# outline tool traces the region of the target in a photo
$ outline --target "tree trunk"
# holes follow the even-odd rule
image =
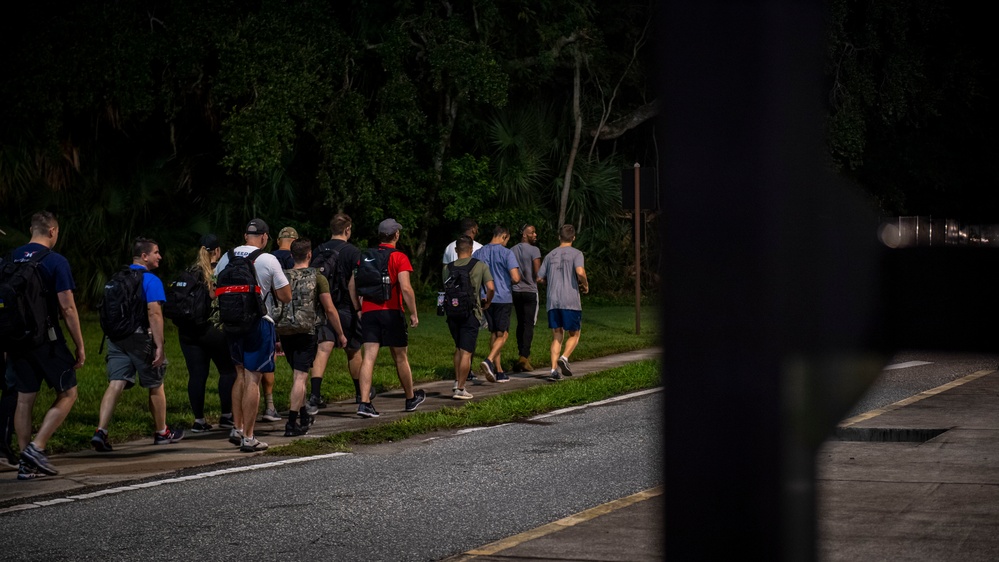
[[[559,210],[559,217],[557,227],[561,227],[565,222],[574,164],[578,151],[582,128],[582,118],[580,108],[581,84],[581,55],[578,47],[573,46],[575,62],[573,100],[573,115],[575,124],[573,140],[564,177]]]

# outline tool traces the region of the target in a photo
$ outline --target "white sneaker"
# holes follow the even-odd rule
[[[454,388],[452,398],[460,400],[468,400],[473,398],[473,395],[465,389]]]
[[[262,417],[264,421],[274,422],[279,421],[282,419],[278,413],[275,408],[267,408],[264,413]]]
[[[235,445],[240,446],[242,442],[243,438],[242,431],[235,428],[233,428],[230,432],[229,438],[229,442]]]
[[[267,443],[260,441],[255,438],[249,438],[243,437],[240,449],[241,452],[257,452],[266,450],[268,447]]]

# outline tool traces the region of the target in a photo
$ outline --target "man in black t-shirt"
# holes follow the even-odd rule
[[[344,213],[338,213],[330,221],[331,239],[318,247],[313,252],[312,266],[316,267],[322,259],[324,248],[339,252],[335,262],[334,273],[323,272],[330,281],[330,289],[347,341],[345,349],[349,373],[355,386],[356,403],[361,403],[359,379],[361,360],[360,326],[357,313],[352,304],[349,293],[346,289],[355,267],[360,258],[360,250],[348,241],[352,234],[352,219]],[[321,396],[321,385],[328,360],[336,345],[337,335],[328,321],[319,328],[318,349],[313,365],[310,382],[310,396],[307,403],[307,412],[313,416],[325,403]]]

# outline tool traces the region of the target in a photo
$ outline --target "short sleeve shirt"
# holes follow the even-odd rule
[[[512,285],[512,291],[517,292],[538,293],[535,277],[536,272],[533,271],[533,260],[541,258],[540,250],[535,246],[526,242],[522,242],[514,246],[512,250],[520,268],[521,281]]]
[[[403,310],[403,302],[401,290],[398,281],[398,275],[402,272],[412,272],[413,268],[409,259],[403,252],[396,250],[389,256],[388,265],[388,270],[391,286],[391,292],[390,297],[387,301],[379,303],[366,300],[362,300],[362,313],[365,312],[379,310]],[[393,248],[391,245],[381,244],[378,248]]]
[[[584,260],[582,252],[570,246],[560,247],[554,249],[545,256],[537,277],[546,279],[547,289],[547,310],[561,309],[566,310],[582,310],[577,277],[575,271],[577,267],[584,267]]]
[[[456,260],[457,259],[456,248],[457,239],[448,245],[445,250],[442,263],[446,265]],[[473,253],[483,247],[483,245],[473,239]]]
[[[39,263],[39,269],[48,294],[47,295],[49,310],[56,314],[52,319],[56,330],[58,340],[65,340],[57,320],[58,315],[54,311],[59,311],[58,298],[58,293],[75,290],[75,284],[69,263],[64,256],[51,250]],[[37,252],[47,249],[44,245],[37,243],[29,243],[15,249],[11,255],[13,262],[23,262],[28,260]]]
[[[147,304],[155,302],[164,303],[166,299],[164,288],[161,280],[155,275],[147,270],[144,266],[136,264],[132,264],[128,267],[133,270],[144,270],[142,285],[145,298]]]
[[[519,265],[512,251],[500,244],[491,243],[474,252],[472,256],[486,263],[490,270],[495,286],[495,296],[491,302],[501,304],[508,304],[513,302],[512,295],[512,283],[510,270],[519,269]]]

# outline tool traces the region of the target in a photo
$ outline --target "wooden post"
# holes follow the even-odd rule
[[[635,259],[635,335],[640,335],[641,274],[640,228],[641,205],[640,196],[640,165],[637,161],[634,165],[634,176],[635,180],[634,191],[635,195],[634,204],[634,237]]]

